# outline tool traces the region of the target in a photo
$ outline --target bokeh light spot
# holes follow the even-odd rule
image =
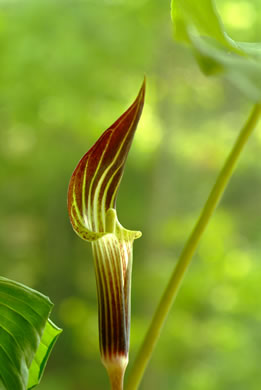
[[[254,6],[248,1],[228,1],[224,3],[222,9],[222,15],[225,23],[226,23],[233,28],[238,29],[249,29],[254,23],[256,18],[256,14]]]

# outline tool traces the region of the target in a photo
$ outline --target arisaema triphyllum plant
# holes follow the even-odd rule
[[[122,390],[125,370],[128,362],[128,358],[130,331],[130,302],[133,241],[141,236],[140,231],[132,231],[123,227],[118,220],[116,210],[116,199],[126,160],[143,107],[145,90],[145,79],[136,99],[123,115],[106,130],[86,154],[82,158],[74,171],[69,184],[68,197],[68,209],[73,229],[82,239],[91,243],[96,277],[99,317],[99,336],[101,360],[107,370],[113,390]]]
[[[130,232],[122,228],[117,219],[115,205],[117,190],[130,144],[143,105],[144,85],[136,100],[129,110],[105,132],[79,163],[71,179],[69,190],[69,211],[72,224],[78,235],[92,244],[96,273],[99,309],[100,348],[102,360],[108,371],[113,389],[122,389],[124,372],[128,360],[127,355],[129,340],[129,296],[132,244],[133,240],[139,236],[139,232]],[[185,43],[195,57],[202,71],[207,75],[223,76],[227,80],[232,83],[254,103],[248,119],[242,128],[220,172],[195,225],[184,246],[152,320],[132,368],[126,388],[128,390],[134,390],[138,388],[159,337],[165,321],[203,234],[229,182],[241,154],[261,115],[261,44],[238,42],[229,37],[225,30],[213,0],[171,0],[171,11],[175,40]]]

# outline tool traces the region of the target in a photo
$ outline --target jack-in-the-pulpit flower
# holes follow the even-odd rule
[[[68,193],[68,208],[71,222],[74,230],[82,239],[91,242],[94,260],[97,287],[99,318],[99,335],[101,359],[109,374],[112,390],[119,390],[123,388],[123,379],[128,360],[130,324],[130,296],[132,261],[132,253],[133,241],[141,236],[140,232],[127,230],[118,221],[115,208],[116,198],[126,160],[142,110],[144,102],[145,86],[145,80],[136,99],[136,100],[120,118],[102,134],[98,140],[79,162],[71,178]]]

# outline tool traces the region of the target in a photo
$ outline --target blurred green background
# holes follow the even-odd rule
[[[34,0],[0,0],[0,176],[0,245],[1,275],[20,281],[50,296],[55,305],[52,318],[64,331],[52,354],[38,390],[100,390],[109,388],[106,373],[99,361],[96,290],[90,246],[77,237],[70,226],[66,206],[67,185],[78,161],[100,135],[131,104],[139,89],[145,73],[147,77],[147,96],[143,114],[127,164],[117,203],[119,219],[126,228],[142,230],[144,236],[135,243],[132,292],[131,365],[153,313],[183,245],[196,220],[227,154],[249,112],[251,105],[235,88],[219,79],[203,77],[188,50],[173,42],[170,15],[170,1],[148,0]],[[235,174],[202,240],[142,383],[141,389],[188,390],[259,390],[261,386],[261,174],[261,126],[259,126],[248,144]],[[228,31],[236,40],[261,41],[261,1],[219,0],[218,5]]]

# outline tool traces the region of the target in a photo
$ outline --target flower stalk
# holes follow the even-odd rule
[[[247,121],[241,130],[236,141],[221,170],[207,200],[199,217],[183,249],[166,288],[159,303],[137,356],[129,376],[126,388],[128,390],[137,390],[158,340],[165,321],[173,304],[186,272],[189,266],[200,241],[201,237],[205,230],[210,219],[216,208],[233,173],[241,153],[254,129],[261,115],[261,104],[256,104],[253,108]]]
[[[133,241],[141,236],[140,232],[127,230],[119,223],[116,212],[116,199],[126,160],[143,107],[145,91],[145,80],[136,99],[129,108],[110,128],[105,131],[94,145],[82,158],[74,171],[70,181],[68,193],[68,209],[71,222],[74,230],[82,239],[91,242],[94,261],[98,301],[99,333],[100,352],[102,362],[106,368],[110,379],[112,390],[122,390],[125,370],[128,363],[129,340],[130,330],[130,302]]]

